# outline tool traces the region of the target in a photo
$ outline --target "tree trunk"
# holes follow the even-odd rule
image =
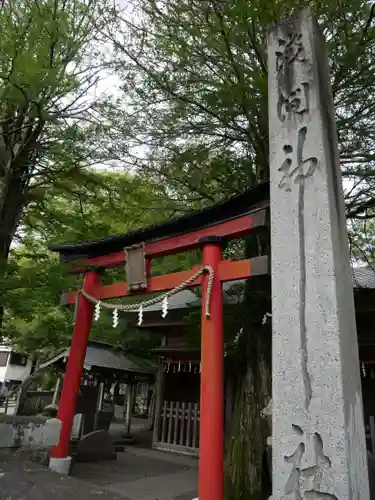
[[[1,332],[4,313],[5,289],[4,285],[6,280],[7,266],[10,249],[22,212],[25,200],[25,183],[20,174],[6,178],[0,179],[0,197],[0,286],[0,332]]]
[[[226,459],[226,500],[260,500],[267,499],[271,493],[271,483],[267,466],[266,447],[266,441],[271,432],[268,420],[261,416],[261,412],[267,405],[271,396],[271,333],[269,324],[263,325],[261,320],[252,321],[251,311],[265,313],[270,311],[270,303],[269,282],[264,293],[253,293],[257,290],[250,279],[247,283],[244,301],[244,325],[242,334],[239,339],[238,354],[242,359],[243,363],[239,360],[238,367],[242,367],[238,372],[236,397],[231,436]],[[247,244],[247,256],[255,255],[254,239]]]

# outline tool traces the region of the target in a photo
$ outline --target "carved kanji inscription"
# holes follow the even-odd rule
[[[276,52],[276,71],[279,72],[292,64],[296,60],[301,62],[305,62],[305,52],[302,41],[302,34],[294,33],[289,35],[285,38],[280,38],[278,42],[278,49]]]
[[[285,462],[292,465],[292,469],[285,485],[285,495],[290,495],[296,500],[320,500],[327,499],[338,500],[336,496],[326,490],[328,485],[333,486],[332,474],[333,475],[331,460],[325,454],[323,448],[323,441],[320,434],[316,432],[312,432],[297,425],[291,425],[295,435],[299,437],[300,441],[293,453],[291,455],[284,457]]]
[[[280,92],[278,102],[277,109],[277,113],[280,121],[284,122],[286,118],[289,119],[293,116],[301,116],[309,111],[309,94],[308,92],[309,88],[308,83],[303,83],[295,86],[290,93],[284,92],[285,91]]]
[[[283,174],[278,186],[281,189],[288,191],[292,191],[292,184],[298,184],[305,181],[305,180],[313,175],[318,165],[318,159],[312,156],[310,157],[304,158],[303,154],[303,150],[307,134],[307,127],[302,127],[298,132],[297,148],[296,155],[297,160],[295,166],[293,166],[293,158],[292,160],[293,148],[291,145],[284,145],[283,148],[286,158],[278,171]]]

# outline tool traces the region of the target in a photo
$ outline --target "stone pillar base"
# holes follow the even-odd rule
[[[61,458],[55,458],[51,457],[49,463],[49,468],[53,471],[61,475],[68,475],[70,474],[72,458],[68,456],[69,457]]]

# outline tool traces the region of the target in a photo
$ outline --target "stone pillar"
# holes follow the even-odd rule
[[[100,417],[100,413],[102,409],[103,405],[104,395],[105,384],[102,380],[101,382],[99,382],[98,392],[96,405],[96,409],[94,426],[94,430],[98,430],[99,429]]]
[[[325,40],[307,8],[288,21],[272,27],[268,36],[269,106],[271,205],[273,336],[273,497],[287,499],[369,500],[369,493],[358,350],[344,202],[338,149]]]
[[[131,434],[131,423],[133,407],[134,391],[134,385],[131,381],[127,384],[126,391],[126,404],[125,425],[126,431],[125,436],[130,436]]]
[[[155,383],[154,396],[154,405],[153,428],[153,444],[160,441],[160,426],[162,403],[163,394],[164,378],[163,365],[164,363],[162,359],[159,359],[159,363],[157,379]]]
[[[53,398],[52,401],[52,405],[53,405],[58,407],[58,403],[60,395],[60,392],[62,384],[62,375],[58,374],[54,390]]]

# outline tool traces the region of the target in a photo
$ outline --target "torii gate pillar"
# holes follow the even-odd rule
[[[71,457],[67,456],[69,455],[70,439],[80,384],[90,331],[92,323],[93,308],[93,304],[80,294],[78,300],[75,326],[70,349],[58,412],[58,418],[62,423],[60,434],[59,442],[52,450],[50,462],[50,468],[61,474],[69,474],[71,465]],[[99,283],[99,273],[94,271],[88,271],[85,276],[83,288],[89,293],[92,288]]]
[[[200,420],[200,452],[199,475],[199,500],[223,500],[224,494],[224,434],[223,403],[224,399],[223,388],[223,321],[222,286],[218,270],[222,255],[221,238],[210,237],[200,240],[203,245],[203,265],[210,265],[214,272],[214,277],[211,290],[208,290],[208,275],[204,278],[202,289],[201,360],[201,387]],[[208,293],[210,293],[210,317],[206,318],[206,311],[204,306]]]

